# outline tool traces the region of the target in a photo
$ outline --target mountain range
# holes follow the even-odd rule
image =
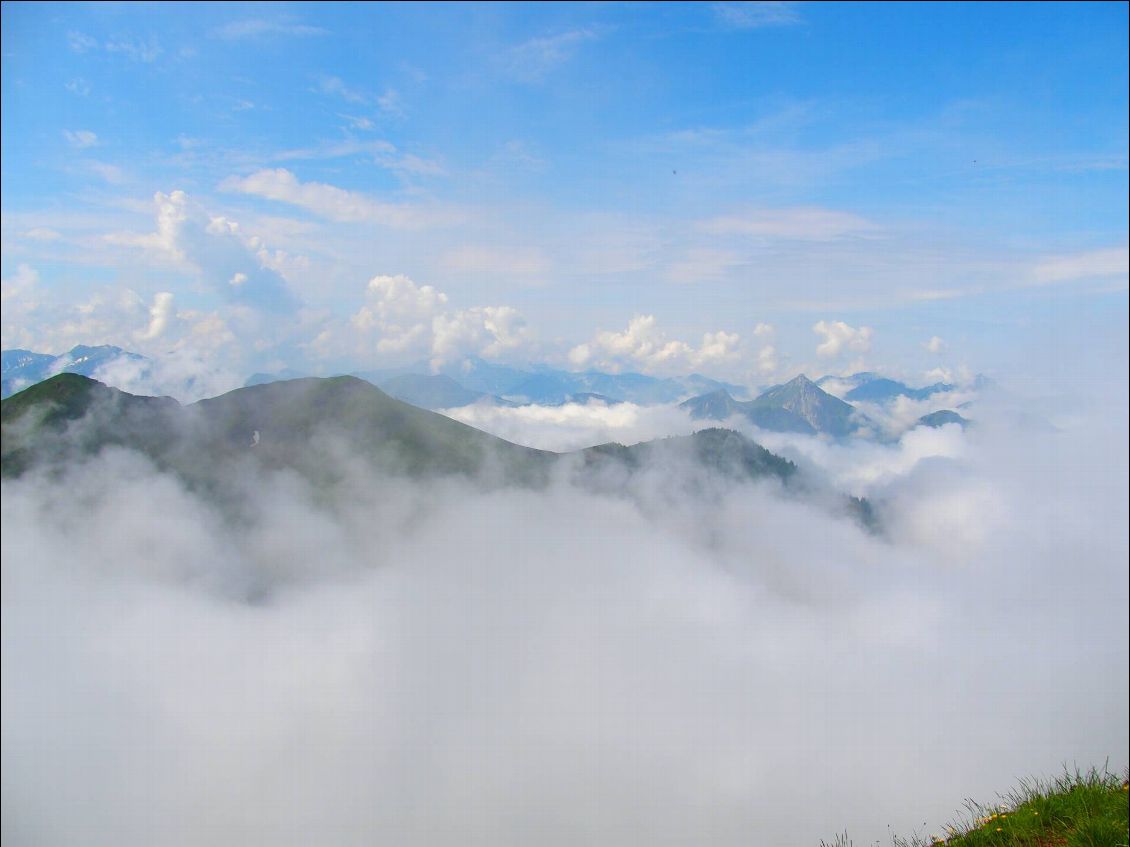
[[[574,373],[541,366],[525,370],[471,356],[445,364],[435,373],[427,361],[380,371],[358,372],[352,375],[411,405],[428,410],[454,409],[477,403],[501,406],[631,402],[648,405],[679,401],[694,419],[723,421],[738,415],[760,428],[771,431],[829,435],[837,438],[880,431],[852,402],[888,403],[900,397],[922,400],[955,388],[944,382],[917,389],[872,372],[861,372],[848,377],[823,377],[814,383],[803,375],[749,399],[745,388],[699,375],[660,378],[637,373],[610,374],[594,371]],[[79,346],[58,357],[20,349],[3,351],[3,397],[62,372],[99,378],[115,363],[126,361],[135,366],[135,373],[145,373],[153,364],[146,358],[112,346]],[[255,387],[306,376],[290,369],[274,373],[257,373],[248,378],[244,387]],[[950,410],[937,410],[919,420],[920,425],[937,426],[950,422],[965,423],[965,419]],[[834,380],[840,386],[850,386],[841,399],[822,389]],[[990,383],[980,376],[977,385],[983,388]]]
[[[484,401],[504,405],[552,405],[598,399],[608,403],[623,401],[644,404],[668,403],[721,388],[741,397],[747,396],[745,387],[714,380],[699,374],[682,377],[661,378],[637,373],[569,372],[542,365],[524,369],[488,362],[478,357],[470,356],[444,364],[435,371],[427,360],[396,368],[356,372],[351,375],[365,380],[414,405],[432,409],[453,408]],[[108,344],[94,347],[78,346],[59,356],[19,349],[3,350],[0,396],[6,397],[58,373],[67,372],[98,378],[105,367],[124,359],[146,370],[152,363],[147,358]],[[290,368],[275,373],[254,373],[244,382],[245,387],[310,376]]]
[[[803,374],[786,383],[772,387],[750,401],[736,401],[724,388],[680,403],[694,419],[725,420],[734,416],[742,416],[760,428],[772,431],[811,434],[825,433],[835,437],[847,436],[871,425],[869,421],[850,404],[824,391]]]
[[[614,374],[592,371],[577,373],[541,366],[526,370],[488,362],[477,357],[471,356],[442,365],[435,373],[427,361],[391,370],[357,372],[353,374],[383,389],[405,390],[407,376],[439,376],[448,378],[467,391],[474,392],[474,398],[462,403],[448,402],[446,406],[428,404],[427,408],[452,408],[486,399],[511,405],[559,405],[569,402],[582,402],[593,395],[607,402],[625,401],[644,405],[675,402],[705,392],[722,389],[741,396],[747,396],[744,387],[711,379],[700,374],[662,378],[632,372]],[[453,393],[450,400],[459,400]]]
[[[78,345],[64,354],[57,356],[18,349],[5,350],[0,353],[0,396],[5,397],[59,373],[75,373],[91,377],[97,376],[101,368],[123,359],[144,366],[149,362],[145,357],[109,345],[93,346]]]
[[[606,444],[569,454],[557,454],[514,444],[439,414],[409,405],[356,377],[304,378],[247,387],[184,406],[171,398],[134,396],[78,374],[61,373],[1,401],[0,474],[16,478],[34,467],[62,469],[109,448],[124,448],[144,454],[159,468],[175,473],[187,484],[238,506],[238,490],[257,469],[296,471],[320,492],[346,483],[349,473],[366,466],[382,477],[426,478],[456,474],[487,484],[546,485],[562,462],[575,481],[587,487],[607,488],[610,479],[623,479],[663,462],[677,474],[699,473],[737,479],[776,478],[790,496],[812,497],[823,488],[813,479],[804,479],[792,462],[772,453],[736,432],[716,429],[629,446]],[[870,506],[861,500],[836,494],[833,507],[871,525]]]

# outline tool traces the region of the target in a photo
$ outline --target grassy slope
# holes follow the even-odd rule
[[[951,825],[944,836],[893,838],[894,847],[926,847],[931,844],[949,847],[1127,847],[1130,837],[1128,833],[1128,785],[1125,771],[1121,777],[1106,770],[1092,769],[1088,772],[1069,772],[1052,781],[1022,781],[1018,788],[992,806],[967,802],[968,818]],[[844,835],[821,847],[848,847],[853,843]]]
[[[166,397],[142,397],[124,393],[79,374],[61,373],[0,401],[0,421],[3,429],[0,471],[5,476],[17,476],[37,461],[49,458],[61,461],[84,453],[94,453],[109,445],[126,445],[151,454],[158,451],[181,408],[174,399]]]
[[[492,460],[509,477],[522,479],[543,472],[553,458],[553,454],[516,445],[435,413],[398,401],[361,379],[346,376],[327,379],[306,378],[245,388],[193,404],[188,410],[203,419],[213,449],[246,452],[253,432],[260,431],[261,441],[255,451],[270,464],[289,464],[299,459],[319,433],[341,436],[361,456],[380,459],[406,473],[475,473]]]

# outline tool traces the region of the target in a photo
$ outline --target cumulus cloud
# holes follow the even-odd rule
[[[295,310],[298,302],[283,277],[266,262],[267,249],[258,237],[244,233],[238,222],[210,214],[183,191],[176,190],[166,194],[159,192],[154,196],[156,231],[147,234],[119,233],[107,237],[108,242],[141,247],[197,274],[215,292],[225,299],[253,307],[264,312],[281,313]],[[231,284],[238,277],[239,284]]]
[[[929,340],[923,343],[923,348],[927,351],[933,354],[939,354],[945,351],[947,346],[943,339],[938,336],[932,336]]]
[[[412,228],[451,223],[459,219],[451,210],[429,208],[417,205],[387,203],[375,200],[366,195],[318,182],[300,182],[293,172],[282,168],[260,170],[245,177],[230,177],[221,182],[221,190],[253,195],[303,208],[327,219],[349,223],[369,223],[396,228]]]
[[[437,315],[433,320],[432,360],[435,365],[456,358],[468,352],[478,352],[489,358],[497,358],[522,348],[531,340],[525,319],[518,310],[509,306],[484,306],[465,309],[454,312]]]
[[[150,319],[148,326],[136,335],[139,341],[150,341],[159,338],[164,332],[172,315],[174,296],[171,292],[158,292],[154,297],[153,304],[149,311]]]
[[[619,843],[814,844],[845,828],[861,844],[946,823],[967,796],[992,797],[1022,774],[1055,774],[1065,762],[1122,764],[1127,751],[1127,442],[1124,387],[1110,406],[1062,434],[928,432],[893,446],[816,447],[811,463],[863,483],[886,511],[884,539],[760,486],[671,487],[677,467],[647,467],[617,494],[595,494],[563,479],[543,490],[487,489],[459,482],[422,483],[369,474],[352,456],[326,472],[339,486],[315,491],[290,474],[232,470],[240,514],[126,454],[112,452],[59,478],[33,477],[1,483],[4,841],[66,843],[92,839],[117,844],[370,844],[394,832],[402,845]]]
[[[428,355],[436,366],[470,352],[496,358],[521,349],[532,340],[522,313],[509,306],[476,306],[464,309],[449,309],[447,295],[429,285],[418,285],[406,275],[377,275],[369,281],[366,292],[366,303],[350,319],[354,329],[364,335],[375,332],[378,336],[375,349],[381,353],[401,353],[415,351]]]
[[[817,355],[824,358],[835,358],[846,352],[865,353],[869,351],[873,334],[873,330],[869,327],[853,327],[842,321],[833,322],[821,320],[812,327],[813,332],[823,336],[824,340],[817,346],[816,351]]]
[[[569,351],[568,358],[571,364],[577,367],[603,367],[618,371],[626,366],[638,367],[647,372],[736,362],[739,357],[739,334],[722,331],[704,333],[701,345],[696,348],[684,341],[671,339],[659,328],[654,315],[635,315],[623,332],[600,331],[588,342],[575,346]]]

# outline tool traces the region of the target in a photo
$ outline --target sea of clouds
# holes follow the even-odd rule
[[[1064,765],[1125,767],[1128,758],[1127,399],[1125,385],[1042,426],[1024,426],[987,404],[973,428],[914,429],[893,443],[847,443],[753,432],[759,440],[840,489],[872,499],[883,523],[879,535],[767,483],[678,489],[676,468],[646,468],[617,493],[578,486],[566,472],[545,489],[489,488],[470,480],[406,481],[348,465],[329,496],[287,472],[250,474],[239,482],[239,510],[199,495],[136,455],[114,450],[65,473],[2,482],[2,790],[4,843],[152,845],[244,844],[551,845],[815,845],[846,829],[856,843],[887,842],[889,833],[939,832],[969,797],[990,801],[1021,777],[1058,774]],[[557,450],[689,432],[696,426],[675,409],[589,406],[458,410],[467,421],[521,443]]]

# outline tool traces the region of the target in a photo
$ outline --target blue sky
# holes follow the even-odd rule
[[[286,366],[317,374],[476,354],[502,361],[666,373],[697,371],[760,385],[792,375],[880,368],[914,379],[969,369],[1006,374],[1091,365],[1127,369],[1127,4],[824,4],[746,3],[634,5],[5,5],[3,9],[2,221],[3,345],[59,353],[78,343],[104,343],[242,373]]]

